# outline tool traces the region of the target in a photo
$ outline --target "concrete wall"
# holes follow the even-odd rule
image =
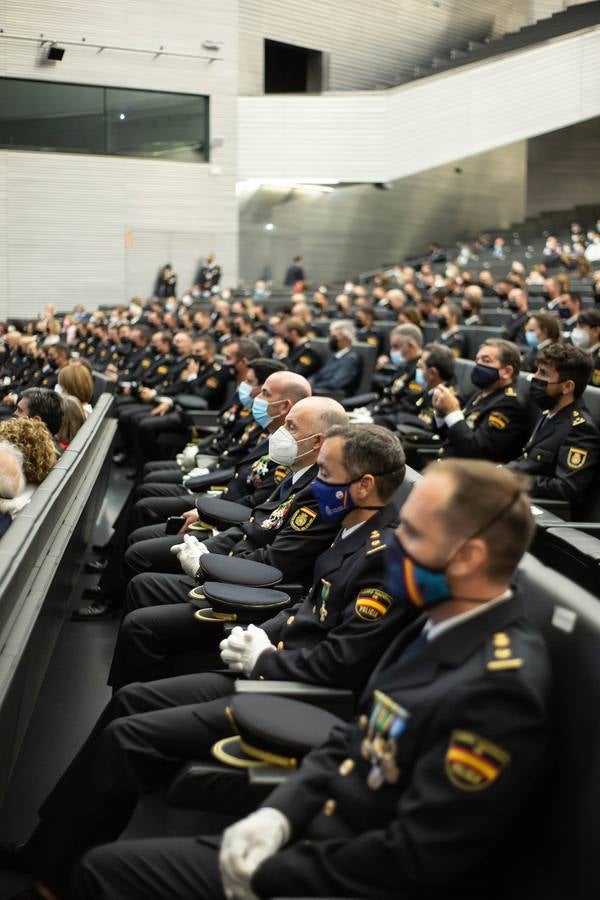
[[[280,284],[292,255],[303,254],[307,275],[311,281],[337,279],[420,252],[432,239],[449,245],[464,236],[471,236],[489,226],[507,227],[524,216],[526,188],[526,141],[514,144],[429,170],[394,182],[392,190],[384,191],[369,185],[339,187],[328,193],[311,193],[301,190],[278,190],[264,187],[240,194],[240,273],[248,283],[267,274]]]
[[[437,6],[428,0],[380,0],[367,6],[362,0],[240,0],[240,93],[254,95],[263,93],[264,38],[323,51],[328,57],[326,90],[354,90],[387,87],[398,83],[418,65],[429,64],[435,55],[448,55],[452,48],[463,49],[469,39],[481,40],[515,30],[529,22],[528,4],[522,0],[444,0]]]
[[[77,301],[89,304],[122,302],[136,294],[150,294],[159,265],[172,261],[183,288],[191,281],[198,258],[214,250],[229,282],[237,281],[237,205],[235,200],[237,57],[237,0],[216,4],[206,0],[92,0],[76,4],[63,0],[4,0],[2,24],[8,34],[35,37],[42,33],[55,42],[76,41],[80,46],[67,45],[63,62],[44,65],[45,52],[35,42],[0,39],[0,75],[7,76],[210,95],[210,135],[223,138],[223,145],[213,150],[210,164],[173,161],[11,151],[0,151],[0,316],[34,314],[49,300],[64,310]],[[132,48],[158,49],[162,44],[166,51],[190,54],[193,58],[130,52]],[[224,42],[220,52],[211,54],[200,46],[207,39]],[[126,51],[95,49],[80,42],[127,47]],[[209,62],[205,57],[219,55],[219,62]]]
[[[535,215],[545,210],[558,210],[598,202],[600,209],[600,118],[597,117],[556,131],[533,138],[528,141],[527,190],[527,215]]]

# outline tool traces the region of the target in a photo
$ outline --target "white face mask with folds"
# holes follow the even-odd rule
[[[269,456],[272,461],[279,465],[283,465],[290,468],[298,459],[311,453],[313,448],[302,453],[298,453],[298,445],[316,436],[316,434],[310,435],[298,442],[284,426],[280,426],[269,438]]]

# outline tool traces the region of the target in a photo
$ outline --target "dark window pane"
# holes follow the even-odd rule
[[[17,79],[0,79],[0,148],[24,149],[161,158],[197,162],[208,161],[208,98],[203,96],[153,92]]]
[[[107,150],[110,154],[154,157],[192,161],[204,161],[208,158],[207,147],[207,98],[198,96],[106,88],[106,120]]]
[[[0,146],[18,149],[56,150],[69,152],[104,153],[103,88],[57,83],[10,79],[0,79]]]

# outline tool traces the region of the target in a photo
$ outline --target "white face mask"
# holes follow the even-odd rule
[[[299,455],[297,445],[317,435],[311,435],[298,442],[284,426],[282,426],[269,436],[269,456],[272,461],[279,465],[290,467],[300,458],[311,453],[312,448]]]
[[[588,332],[584,329],[576,326],[571,332],[571,340],[574,346],[583,349],[585,349],[590,346],[590,337]]]

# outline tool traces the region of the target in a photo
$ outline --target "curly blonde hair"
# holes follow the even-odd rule
[[[0,422],[0,441],[5,441],[17,447],[23,453],[23,471],[28,482],[38,484],[42,482],[57,461],[57,452],[51,436],[45,424],[38,420],[22,417],[24,418],[13,418]]]

